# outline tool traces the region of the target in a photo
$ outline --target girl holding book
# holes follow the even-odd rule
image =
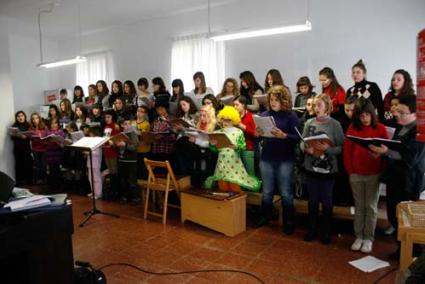
[[[53,138],[49,138],[45,140],[46,146],[46,150],[47,156],[46,160],[48,165],[49,171],[48,184],[51,191],[59,191],[61,185],[60,166],[62,162],[63,154],[63,142],[59,139]],[[65,135],[64,131],[60,127],[59,120],[54,120],[50,122],[50,123],[47,135],[56,135],[64,139]]]
[[[48,130],[44,123],[44,122],[39,113],[32,113],[30,121],[31,127],[30,129],[33,133],[31,140],[31,144],[35,165],[37,170],[35,179],[37,184],[44,183],[46,176],[47,161],[46,160],[47,156],[46,151],[47,150],[46,145],[41,138],[47,136]]]
[[[354,229],[356,239],[350,248],[355,251],[361,250],[364,253],[371,253],[377,219],[379,192],[379,179],[385,165],[383,160],[380,156],[372,155],[370,149],[365,148],[351,140],[347,137],[344,142],[343,151],[344,163],[349,179],[355,204]],[[347,131],[347,135],[350,135],[365,138],[388,138],[385,126],[378,121],[374,105],[367,99],[361,98],[356,101],[352,122]]]
[[[254,176],[255,174],[254,154],[255,134],[255,130],[256,126],[253,117],[252,113],[247,110],[247,102],[246,98],[242,96],[239,96],[234,99],[233,104],[235,108],[239,113],[241,118],[241,122],[236,126],[244,132],[244,136],[246,143],[246,149],[241,152],[241,158],[246,170],[248,174]]]
[[[234,78],[228,78],[224,81],[223,86],[221,92],[217,95],[217,99],[222,101],[224,105],[230,105],[233,101],[235,98],[239,96],[239,88],[237,82]],[[231,102],[227,103],[228,99]]]
[[[331,243],[331,225],[333,206],[333,189],[335,181],[335,176],[338,171],[337,155],[341,155],[344,135],[341,125],[334,119],[330,115],[333,109],[333,103],[330,96],[322,94],[315,97],[313,103],[316,117],[309,120],[305,124],[302,136],[304,140],[309,137],[319,136],[326,136],[322,139],[317,139],[301,143],[301,150],[305,151],[304,162],[304,167],[306,171],[306,186],[309,194],[308,209],[309,220],[310,224],[308,233],[304,237],[304,241],[311,241],[316,238],[318,225],[319,209],[319,202],[322,202],[322,218],[320,238],[322,243],[327,244]]]
[[[201,138],[200,136],[188,135],[189,141],[197,146],[196,150],[198,150],[197,154],[194,155],[195,162],[195,166],[194,173],[191,177],[191,182],[194,186],[201,187],[207,177],[213,174],[216,165],[217,159],[217,153],[210,150],[208,141]],[[196,125],[196,130],[209,133],[215,131],[217,126],[215,112],[214,108],[209,105],[205,105],[200,107],[199,114],[199,119]]]
[[[184,96],[179,100],[176,115],[177,120],[172,122],[172,126],[177,132],[177,140],[175,146],[176,152],[176,156],[178,163],[179,167],[178,172],[182,175],[192,175],[194,168],[194,163],[196,159],[199,154],[199,150],[197,146],[189,141],[189,137],[186,133],[188,128],[195,128],[196,123],[198,119],[198,115],[196,106],[190,97]]]
[[[31,126],[28,122],[25,112],[21,111],[17,111],[15,115],[15,123],[11,126],[17,128],[19,132],[16,134],[10,135],[14,143],[14,147],[13,151],[15,159],[15,169],[16,185],[19,186],[25,184],[31,184],[33,175],[32,170],[33,160],[31,154],[30,140],[29,136],[21,133],[24,132],[29,131]]]
[[[139,92],[138,96],[137,97],[137,106],[139,106],[144,105],[150,109],[153,107],[154,103],[154,96],[148,91],[149,84],[148,80],[146,78],[142,77],[137,82],[137,88]]]
[[[263,183],[262,212],[262,218],[257,225],[257,227],[267,224],[270,219],[273,212],[273,199],[275,187],[278,187],[282,200],[284,226],[283,230],[285,234],[292,234],[294,230],[294,217],[295,211],[293,201],[293,195],[292,182],[295,160],[295,146],[300,139],[296,132],[295,128],[299,128],[299,121],[297,116],[292,110],[292,101],[287,89],[283,86],[274,86],[269,89],[267,97],[267,105],[268,111],[264,112],[261,116],[272,117],[276,125],[271,133],[274,137],[263,137],[263,148],[261,154],[259,166]],[[257,128],[256,136],[263,136],[261,129]]]
[[[214,182],[217,182],[219,190],[227,191],[240,192],[242,188],[251,191],[258,191],[261,186],[261,182],[254,176],[250,176],[246,171],[240,157],[240,153],[245,150],[246,146],[243,131],[236,127],[241,121],[239,113],[234,107],[226,106],[218,113],[217,117],[223,128],[214,133],[224,133],[230,141],[232,145],[219,148],[216,147],[218,141],[214,140],[210,140],[210,148],[214,151],[218,151],[218,158],[216,168],[213,176],[208,177],[205,183],[205,188],[212,188]]]

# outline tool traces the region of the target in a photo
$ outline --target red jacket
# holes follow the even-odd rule
[[[119,149],[113,145],[111,145],[108,143],[106,143],[103,148],[103,153],[105,158],[110,159],[117,158],[119,153]],[[105,126],[105,130],[108,129],[112,129],[110,135],[111,137],[120,133],[120,131],[119,126],[114,123],[110,123],[112,124],[106,124]]]
[[[345,90],[340,86],[338,86],[335,94],[332,98],[331,93],[331,86],[327,86],[323,91],[323,93],[324,93],[330,97],[331,97],[333,106],[333,113],[337,112],[339,110],[339,106],[342,105],[344,105],[346,97],[346,95]]]
[[[370,175],[380,174],[383,170],[385,166],[384,160],[380,157],[375,158],[371,155],[370,151],[347,138],[345,138],[343,146],[343,155],[344,165],[348,175],[354,174],[365,175],[365,176]],[[360,131],[354,128],[350,125],[348,129],[346,134],[365,138],[369,137],[382,138],[388,139],[388,135],[384,124],[378,123],[376,128],[372,128],[371,126],[365,127]]]
[[[252,151],[254,150],[254,146],[255,130],[256,126],[253,117],[252,113],[247,111],[240,121],[246,126],[245,132],[244,130],[244,135],[246,143],[246,150],[248,151]]]

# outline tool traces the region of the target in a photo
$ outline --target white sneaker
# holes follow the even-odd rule
[[[359,238],[356,238],[356,239],[353,243],[351,247],[351,250],[356,251],[360,250],[361,246],[362,248],[363,240]]]
[[[370,253],[372,251],[373,243],[371,240],[364,240],[361,248],[361,252],[364,253]]]

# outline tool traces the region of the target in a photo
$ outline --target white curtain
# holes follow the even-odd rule
[[[208,39],[206,35],[199,35],[195,36],[187,37],[176,39],[173,43],[172,49],[171,80],[179,78],[184,82],[185,91],[191,91],[194,87],[193,78],[193,74],[198,71],[202,71],[205,76],[207,86],[213,88],[215,95],[220,91],[224,80],[225,55],[223,42],[215,42],[212,40]]]
[[[76,71],[76,84],[81,86],[85,91],[86,95],[88,95],[87,88],[89,84],[95,84],[99,80],[105,80],[108,85],[114,80],[114,67],[112,53],[109,51],[86,55],[87,61],[82,63],[77,64]]]

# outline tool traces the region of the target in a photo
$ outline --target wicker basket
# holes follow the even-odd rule
[[[425,203],[412,203],[407,205],[407,214],[409,221],[410,225],[413,227],[425,227]]]

